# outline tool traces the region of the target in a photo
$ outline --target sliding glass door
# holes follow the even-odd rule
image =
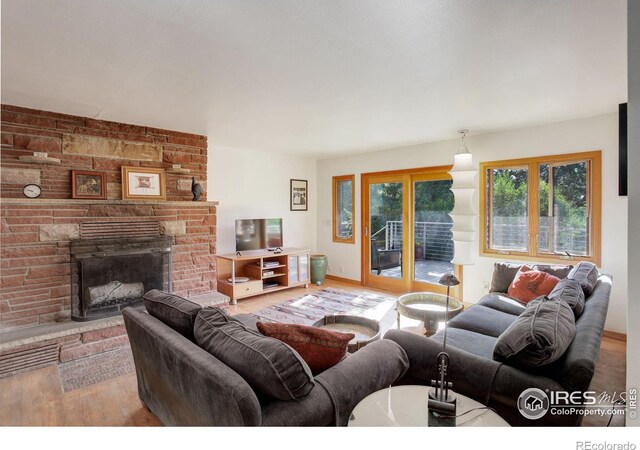
[[[446,292],[438,283],[439,278],[446,273],[454,273],[461,278],[461,270],[450,262],[453,258],[452,223],[449,214],[453,208],[453,195],[450,190],[451,180],[446,168],[439,167],[406,171],[362,175],[363,203],[363,246],[362,250],[363,282],[367,286],[398,292],[422,291]]]

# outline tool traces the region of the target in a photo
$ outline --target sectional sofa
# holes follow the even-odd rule
[[[193,426],[307,426],[346,425],[351,411],[365,397],[396,382],[408,369],[407,356],[399,345],[390,340],[378,340],[314,377],[294,350],[275,339],[262,336],[257,330],[255,317],[243,314],[230,317],[217,308],[205,308],[177,296],[154,290],[145,294],[144,303],[148,312],[131,307],[124,309],[123,315],[134,358],[140,400],[166,425]],[[207,350],[196,343],[196,336],[206,343]]]
[[[517,406],[519,396],[528,388],[538,388],[545,392],[556,391],[583,392],[588,390],[594,373],[606,319],[612,281],[610,277],[592,270],[588,280],[585,275],[581,281],[587,291],[579,316],[575,320],[575,336],[568,347],[557,360],[549,364],[530,365],[526,360],[511,360],[497,357],[496,353],[504,333],[517,331],[514,323],[528,310],[525,306],[501,292],[491,292],[477,303],[448,322],[447,351],[450,356],[449,380],[453,382],[453,390],[489,406],[513,426],[574,426],[580,424],[583,417],[580,413],[581,405],[575,412],[561,415],[547,414],[540,419],[532,420],[521,414]],[[443,331],[429,338],[400,330],[390,330],[384,337],[400,344],[409,357],[410,365],[408,372],[397,384],[418,384],[429,385],[430,381],[436,378],[437,368],[435,363],[438,353],[442,351]],[[571,277],[576,268],[551,268],[557,275]],[[501,277],[494,274],[494,286],[494,290],[506,290],[508,283],[496,283],[496,279]],[[566,301],[572,302],[574,298],[562,298],[569,294],[560,290],[557,307]],[[496,265],[496,272],[504,272],[505,266]],[[518,265],[512,265],[507,271],[518,271]],[[581,262],[583,272],[591,267]],[[546,340],[541,346],[554,345]],[[524,334],[534,333],[530,328]],[[548,299],[540,299],[540,304]]]

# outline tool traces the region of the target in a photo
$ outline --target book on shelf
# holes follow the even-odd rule
[[[263,276],[265,277],[272,276],[276,273],[272,270],[265,270],[267,271],[263,271]]]
[[[278,282],[268,281],[264,281],[263,283],[263,287],[264,289],[276,287],[280,285]]]

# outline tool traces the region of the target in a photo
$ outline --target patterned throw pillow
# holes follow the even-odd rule
[[[542,296],[548,296],[554,288],[560,282],[559,278],[548,273],[530,269],[524,265],[516,275],[508,290],[508,295],[526,304],[535,298]]]
[[[348,343],[356,336],[352,333],[342,333],[304,325],[271,323],[257,322],[257,328],[262,334],[279,340],[287,344],[297,351],[310,368],[314,375],[318,374],[340,362],[346,356]]]

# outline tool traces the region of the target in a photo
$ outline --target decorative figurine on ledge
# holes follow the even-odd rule
[[[204,192],[204,190],[201,184],[197,182],[195,177],[192,177],[192,186],[191,190],[193,194],[193,201],[199,201],[199,200],[201,196]]]

